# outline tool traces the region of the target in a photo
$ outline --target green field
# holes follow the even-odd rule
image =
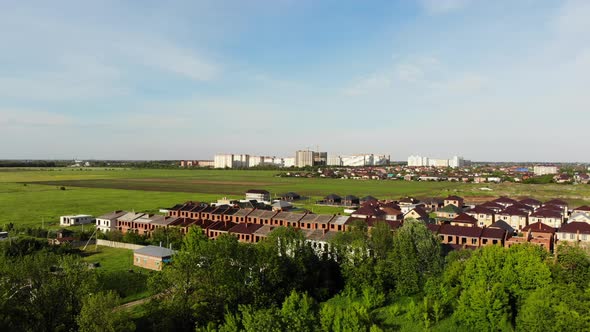
[[[590,185],[568,185],[482,184],[469,184],[442,182],[419,182],[306,178],[276,178],[276,171],[234,170],[203,170],[83,169],[56,168],[52,169],[0,169],[0,226],[9,222],[24,225],[56,225],[60,215],[73,214],[85,214],[98,215],[117,209],[154,212],[163,207],[170,207],[176,203],[191,200],[211,202],[223,197],[242,198],[246,190],[255,188],[269,190],[273,196],[290,191],[294,191],[309,198],[298,203],[302,207],[321,213],[333,213],[342,212],[341,208],[315,206],[314,202],[328,194],[335,193],[342,196],[350,194],[361,196],[370,195],[383,199],[399,198],[408,195],[420,197],[454,194],[469,197],[508,195],[512,197],[531,196],[539,199],[562,198],[574,205],[590,203]],[[481,187],[489,187],[492,191],[481,191]],[[60,190],[63,185],[67,190]]]

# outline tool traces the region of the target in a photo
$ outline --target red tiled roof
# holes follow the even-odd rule
[[[562,216],[560,212],[554,210],[546,209],[545,209],[541,208],[543,209],[539,209],[530,215],[532,216],[530,217],[543,218],[562,218]]]
[[[495,213],[492,210],[487,208],[480,205],[479,206],[475,206],[475,207],[467,211],[467,213],[485,214],[489,215],[493,215]]]
[[[538,200],[531,198],[525,198],[519,201],[519,202],[526,205],[533,206],[538,206],[542,205],[542,202]]]
[[[449,200],[462,201],[463,199],[463,198],[458,196],[452,195],[451,195],[447,197],[443,200]]]
[[[584,205],[582,206],[581,206],[577,208],[573,209],[575,210],[580,211],[589,211],[590,213],[590,206]]]
[[[481,234],[481,237],[484,238],[503,239],[505,235],[505,230],[500,228],[484,228]]]
[[[380,216],[384,216],[386,213],[377,207],[373,205],[366,205],[353,212],[352,214],[358,215],[373,216],[377,217]]]
[[[565,201],[558,199],[553,199],[548,201],[543,205],[552,205],[563,206],[561,207],[569,205]]]
[[[493,200],[493,202],[500,203],[509,204],[513,204],[517,202],[516,200],[510,198],[505,196],[501,196],[495,200]]]
[[[472,216],[469,215],[465,213],[462,213],[458,215],[458,216],[451,220],[451,222],[464,222],[473,223],[477,223],[478,220]]]
[[[523,228],[522,231],[526,232],[530,230],[533,232],[546,233],[555,233],[555,229],[550,226],[540,222],[536,222],[528,225]]]
[[[585,222],[572,222],[563,225],[559,228],[558,232],[571,233],[573,233],[590,234],[590,224],[589,224]]]
[[[439,234],[448,235],[462,236],[467,237],[480,237],[482,230],[482,228],[477,227],[473,227],[455,226],[448,224],[442,224],[438,232]]]
[[[234,226],[227,231],[230,233],[247,234],[251,234],[263,226],[264,225],[258,224],[253,224],[241,223]]]

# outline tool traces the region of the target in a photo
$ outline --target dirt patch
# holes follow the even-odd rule
[[[214,184],[232,185],[255,186],[264,186],[275,185],[278,183],[264,182],[258,182],[238,181],[216,180],[194,180],[176,179],[154,178],[150,178],[146,179],[125,179],[125,181],[142,182],[170,183],[177,183],[200,184],[209,184],[216,185]]]

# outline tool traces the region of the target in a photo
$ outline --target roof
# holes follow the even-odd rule
[[[310,214],[312,213],[305,215],[300,221],[300,222],[313,223],[317,223],[326,224],[330,222],[334,217],[334,215],[318,214]]]
[[[431,232],[438,233],[438,232],[440,229],[441,225],[435,224],[427,224],[427,227]]]
[[[247,216],[250,217],[267,218],[271,218],[276,215],[276,212],[272,211],[257,209],[253,211]]]
[[[502,239],[504,238],[506,232],[504,229],[500,228],[484,228],[481,233],[481,237],[483,238]]]
[[[398,220],[393,220],[373,219],[367,219],[366,221],[368,226],[370,227],[374,227],[377,223],[381,222],[386,224],[393,230],[394,230],[401,227],[402,226],[402,222]]]
[[[502,229],[509,233],[514,233],[514,230],[509,224],[502,220],[498,220],[489,226],[489,228],[497,228]]]
[[[439,227],[438,234],[449,235],[461,236],[468,237],[480,237],[483,228],[475,227],[456,226],[448,224],[444,224]]]
[[[281,195],[281,197],[285,197],[296,198],[300,197],[300,195],[294,192],[288,192],[286,193]]]
[[[331,194],[327,196],[324,198],[327,200],[337,200],[341,199],[341,197],[335,194]]]
[[[137,219],[145,215],[145,213],[141,213],[129,212],[124,215],[118,218],[117,220],[123,222],[132,221]]]
[[[368,201],[378,201],[378,199],[370,195],[368,195],[360,199],[361,202],[362,200],[363,202]]]
[[[571,222],[561,226],[558,231],[558,232],[567,233],[575,233],[586,234],[590,234],[590,224],[589,224],[585,222]]]
[[[448,200],[461,201],[465,200],[461,197],[455,195],[451,195],[447,197],[443,200]]]
[[[413,211],[417,213],[421,219],[428,221],[430,218],[428,213],[421,207],[416,207],[407,213],[406,215],[412,212]]]
[[[567,202],[564,201],[560,199],[553,199],[544,203],[544,205],[555,205],[563,207],[568,205]]]
[[[350,217],[348,216],[337,216],[331,220],[331,223],[334,224],[338,225],[342,225],[346,223]]]
[[[257,224],[239,223],[228,230],[229,233],[248,234],[252,234],[257,230],[263,226],[264,225]]]
[[[223,231],[227,231],[236,225],[236,223],[228,221],[219,221],[212,224],[207,228],[210,230]]]
[[[387,215],[397,216],[403,214],[401,210],[390,207],[385,207],[379,208]]]
[[[271,219],[276,220],[281,220],[289,222],[297,222],[301,220],[305,215],[300,213],[288,212],[279,212]]]
[[[248,194],[252,193],[250,194],[260,194],[269,195],[270,193],[266,190],[255,189],[251,189],[246,192]]]
[[[449,204],[438,210],[438,211],[442,212],[451,213],[460,213],[462,210],[458,207],[452,204]]]
[[[475,206],[475,207],[467,211],[468,215],[469,213],[482,214],[493,215],[495,212],[492,210],[485,207],[478,205],[480,206]]]
[[[254,234],[260,236],[266,237],[271,232],[278,227],[267,225],[261,225],[263,226],[254,231]]]
[[[453,219],[450,221],[453,222],[474,223],[477,223],[478,220],[475,218],[465,213],[461,213]]]
[[[557,211],[548,209],[541,208],[531,214],[531,217],[542,218],[556,218],[561,219],[562,217],[561,213]]]
[[[510,198],[505,196],[502,196],[492,201],[501,204],[513,204],[517,202],[516,200]]]
[[[359,200],[359,198],[353,195],[348,195],[343,198],[345,200],[351,200],[349,201],[355,200]]]
[[[149,245],[149,246],[134,250],[134,253],[153,257],[158,257],[160,258],[172,256],[175,252],[176,251],[163,247],[161,247]]]
[[[517,216],[524,217],[528,216],[528,213],[522,210],[517,208],[513,208],[513,206],[511,206],[499,212],[498,211],[498,215]]]
[[[177,221],[180,218],[175,217],[155,216],[152,218],[151,223],[157,225],[167,226]]]
[[[543,203],[541,201],[531,198],[525,198],[519,201],[519,202],[526,205],[533,206],[539,206]]]
[[[525,232],[526,232],[530,230],[533,232],[548,233],[555,233],[555,229],[552,227],[543,223],[539,222],[535,222],[526,226],[521,230]]]
[[[355,212],[351,213],[355,215],[374,216],[382,216],[386,214],[384,211],[373,205],[365,205],[358,209]]]
[[[574,209],[574,211],[586,211],[590,212],[590,206],[584,205]]]
[[[272,207],[275,208],[289,208],[293,206],[292,204],[286,201],[280,200],[272,204]]]
[[[233,214],[234,216],[239,217],[243,217],[247,216],[253,211],[255,210],[251,209],[240,209],[235,213]]]
[[[104,219],[115,220],[128,213],[127,211],[117,210],[119,211],[114,211],[100,216],[95,219]]]

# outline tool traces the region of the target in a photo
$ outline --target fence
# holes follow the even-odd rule
[[[110,247],[134,250],[139,249],[144,247],[146,246],[127,243],[112,241],[105,240],[101,239],[97,239],[96,242],[97,245]]]

